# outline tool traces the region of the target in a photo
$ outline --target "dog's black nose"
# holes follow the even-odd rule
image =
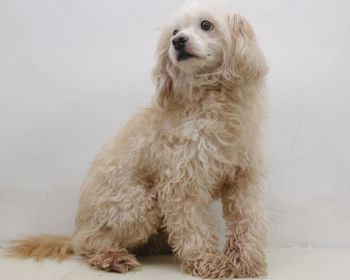
[[[188,37],[184,35],[177,37],[172,40],[172,43],[175,49],[177,50],[181,50],[185,48],[185,45],[188,40]]]

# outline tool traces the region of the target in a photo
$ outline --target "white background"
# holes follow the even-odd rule
[[[156,28],[171,14],[182,6],[184,1],[154,0],[143,1],[119,0],[72,0],[0,0],[0,231],[0,239],[15,238],[22,234],[72,232],[74,228],[74,216],[78,204],[79,188],[91,162],[100,149],[139,108],[148,105],[155,90],[149,76],[155,61],[154,52],[159,32]],[[266,189],[268,211],[271,222],[269,241],[270,246],[350,246],[350,88],[349,84],[350,46],[350,1],[241,0],[225,2],[227,9],[243,13],[252,24],[271,68],[268,80],[270,103],[270,118],[269,139],[271,170]],[[222,223],[219,213],[215,212],[217,220]]]

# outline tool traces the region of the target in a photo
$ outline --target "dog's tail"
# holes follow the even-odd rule
[[[50,258],[57,259],[61,261],[74,254],[74,250],[72,244],[72,239],[70,236],[60,235],[42,235],[38,236],[29,236],[24,239],[8,241],[14,245],[6,249],[7,256],[26,258],[34,258],[38,260],[46,258]]]

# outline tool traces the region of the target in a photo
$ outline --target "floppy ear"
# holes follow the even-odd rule
[[[265,76],[268,71],[268,66],[262,53],[257,44],[254,32],[251,26],[245,18],[238,14],[230,14],[228,17],[228,25],[230,34],[229,45],[229,56],[231,60],[228,64],[232,65],[226,65],[229,76],[234,76],[234,79],[243,82],[260,78]]]
[[[169,73],[171,70],[171,64],[170,59],[168,53],[169,46],[169,42],[170,38],[166,31],[163,31],[158,42],[156,51],[157,61],[155,66],[153,70],[153,81],[156,87],[156,96],[155,96],[157,104],[161,107],[166,107],[170,100],[172,93],[172,88],[173,86],[172,79]]]

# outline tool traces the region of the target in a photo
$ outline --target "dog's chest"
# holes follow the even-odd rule
[[[169,160],[193,162],[204,165],[208,164],[223,165],[231,165],[235,160],[234,148],[236,145],[235,141],[225,123],[221,121],[199,117],[176,122],[171,120],[164,120],[164,128],[162,138],[164,142],[165,155],[169,156]]]

